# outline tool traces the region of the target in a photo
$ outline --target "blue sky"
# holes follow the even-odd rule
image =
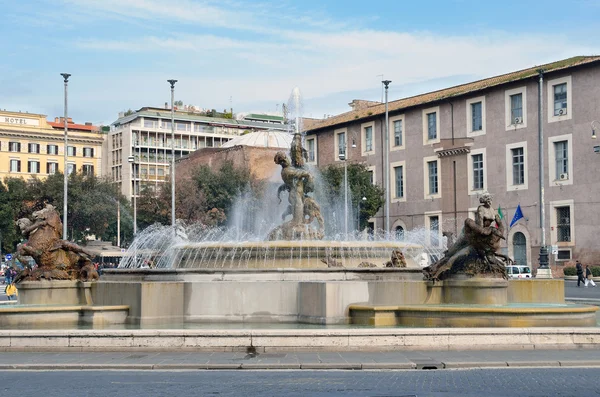
[[[539,1],[527,0],[482,1],[460,0],[383,1],[331,0],[273,1],[207,0],[0,0],[0,108],[42,113],[52,118],[63,113],[62,71],[72,74],[69,86],[69,113],[77,122],[112,123],[120,111],[148,106],[160,106],[171,99],[167,79],[177,78],[176,99],[204,108],[224,109],[233,106],[234,112],[275,112],[287,100],[293,88],[299,86],[304,96],[304,116],[317,117],[345,112],[351,99],[381,100],[381,74],[392,81],[388,97],[392,100],[577,55],[600,54],[600,0]]]

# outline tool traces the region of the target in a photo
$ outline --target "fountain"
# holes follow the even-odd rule
[[[511,259],[496,253],[503,231],[491,208],[491,200],[484,199],[475,219],[465,221],[465,233],[436,263],[424,269],[419,264],[419,257],[433,248],[413,242],[399,242],[388,237],[368,239],[363,236],[333,235],[327,231],[327,222],[315,197],[315,172],[306,165],[299,116],[301,102],[297,88],[290,99],[288,125],[294,127],[290,155],[279,151],[273,160],[280,166],[283,183],[277,188],[276,199],[287,192],[287,204],[282,208],[283,223],[271,227],[260,237],[233,229],[207,229],[201,225],[151,226],[138,235],[117,269],[106,269],[100,280],[89,284],[88,300],[101,307],[127,308],[127,322],[141,327],[156,326],[186,327],[195,323],[299,323],[325,325],[353,324],[370,326],[455,327],[496,326],[503,327],[536,326],[595,326],[595,308],[583,305],[565,305],[563,280],[507,280],[504,264]],[[276,208],[268,204],[268,211],[274,214]]]

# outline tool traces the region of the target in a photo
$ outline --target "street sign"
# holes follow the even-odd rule
[[[551,248],[551,254],[556,254],[557,256],[558,252],[558,245],[552,245]]]
[[[6,260],[9,261],[12,259],[12,255],[10,254],[6,254],[5,257]]]

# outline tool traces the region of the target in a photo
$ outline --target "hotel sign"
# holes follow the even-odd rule
[[[38,119],[24,118],[18,117],[0,116],[0,123],[4,123],[13,125],[30,126],[39,126],[40,123]]]

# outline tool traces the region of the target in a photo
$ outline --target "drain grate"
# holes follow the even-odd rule
[[[416,364],[416,369],[423,370],[443,369],[445,368],[443,363],[439,361],[431,359],[408,359],[411,361]]]

